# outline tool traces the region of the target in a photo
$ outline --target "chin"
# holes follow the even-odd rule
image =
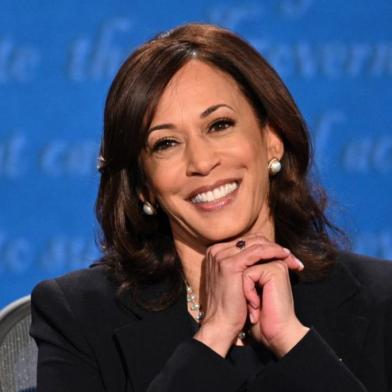
[[[239,237],[243,235],[249,231],[250,227],[246,225],[238,225],[238,223],[235,224],[231,223],[225,225],[221,224],[207,230],[199,234],[204,238],[205,238],[206,242],[210,245],[221,242],[225,242],[230,241]]]

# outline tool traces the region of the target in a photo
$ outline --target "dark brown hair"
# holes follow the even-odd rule
[[[271,179],[269,198],[270,208],[275,224],[276,241],[291,250],[306,266],[301,279],[316,279],[322,277],[334,262],[336,247],[329,234],[338,231],[327,219],[324,213],[327,199],[323,191],[311,183],[309,177],[309,167],[311,159],[311,146],[306,125],[291,95],[278,75],[259,53],[241,38],[226,29],[206,24],[187,24],[160,35],[138,48],[122,65],[111,86],[106,103],[104,121],[104,132],[101,148],[101,178],[96,207],[97,218],[102,228],[101,246],[103,253],[103,260],[113,273],[122,291],[130,291],[139,303],[144,301],[138,295],[141,286],[165,281],[168,289],[158,302],[150,300],[141,304],[146,307],[157,309],[167,306],[175,300],[183,288],[182,269],[174,246],[168,219],[162,211],[153,216],[143,214],[138,194],[145,189],[145,179],[139,159],[146,142],[146,134],[162,92],[175,73],[191,59],[198,59],[227,73],[235,80],[255,111],[261,124],[269,124],[284,143],[283,171]]]

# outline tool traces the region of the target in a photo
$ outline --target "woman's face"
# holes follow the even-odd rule
[[[159,205],[169,218],[175,241],[180,241],[196,249],[207,245],[251,232],[260,232],[269,237],[273,236],[273,224],[269,214],[269,209],[267,200],[269,187],[268,162],[272,157],[281,158],[283,154],[283,145],[274,132],[267,126],[262,129],[252,108],[234,80],[227,74],[218,69],[197,60],[191,60],[175,74],[163,93],[152,121],[147,140],[147,148],[142,154],[142,162],[147,178],[149,191],[140,196],[143,199]]]

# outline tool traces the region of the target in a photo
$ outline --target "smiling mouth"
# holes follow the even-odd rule
[[[238,189],[239,183],[235,181],[219,186],[209,191],[198,194],[191,199],[192,203],[196,204],[205,203],[210,203],[218,200],[228,195]]]

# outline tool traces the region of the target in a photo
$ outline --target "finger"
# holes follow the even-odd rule
[[[249,248],[253,249],[252,246],[257,245],[264,247],[264,252],[260,256],[260,261],[269,261],[269,259],[280,259],[285,261],[291,269],[300,271],[304,269],[303,263],[292,254],[290,250],[268,240],[260,234],[252,234],[242,238],[246,243],[246,249],[239,249],[236,245],[237,241],[233,241],[226,243],[226,246],[221,246],[218,250],[215,255],[216,258],[223,259],[231,257],[236,255],[249,253]],[[256,260],[252,257],[250,262],[252,263]]]
[[[295,255],[290,252],[288,255],[288,257],[280,259],[282,262],[286,263],[289,269],[294,270],[301,271],[304,269],[304,265]]]
[[[243,270],[248,267],[257,263],[267,262],[275,260],[283,260],[291,270],[303,271],[304,267],[303,263],[292,254],[290,250],[268,240],[264,237],[258,234],[254,234],[246,236],[246,248],[242,250],[239,249],[235,246],[236,242],[232,241],[225,243],[221,243],[214,245],[208,249],[208,258],[222,264],[226,270],[226,268],[237,270]]]
[[[264,286],[269,282],[275,281],[277,285],[283,289],[285,286],[290,286],[290,282],[287,264],[280,261],[275,261],[267,263],[255,265],[250,267],[243,272],[243,289],[245,298],[252,307],[260,309],[262,301],[262,295],[259,294],[257,290],[263,289],[264,295]],[[279,293],[281,294],[286,291],[284,290]],[[277,287],[275,284],[271,287]]]
[[[217,243],[207,248],[207,253],[211,253],[214,256],[223,252],[228,251],[228,254],[224,254],[224,258],[229,255],[237,253],[242,250],[236,246],[239,241],[242,240],[248,245],[251,245],[257,243],[263,243],[272,242],[262,235],[258,233],[253,233],[227,242]]]
[[[257,309],[253,308],[249,303],[248,306],[248,314],[250,322],[253,325],[257,323],[258,323],[260,316],[260,309]]]
[[[289,269],[296,270],[301,270],[305,267],[303,265],[289,250],[278,245],[270,242],[271,243],[258,244],[252,245],[243,250],[239,253],[233,256],[233,259],[245,268],[253,265],[276,260],[281,260],[287,265]]]
[[[230,257],[236,255],[244,250],[237,247],[237,243],[241,240],[245,241],[245,248],[248,248],[253,245],[260,244],[266,244],[271,242],[266,240],[265,238],[259,235],[253,234],[254,235],[249,235],[236,240],[225,243],[217,244],[217,247],[213,246],[214,247],[213,252],[215,256],[222,258]]]
[[[217,243],[207,248],[206,253],[207,258],[209,257],[216,258],[218,254],[220,254],[226,249],[232,248],[234,246],[230,243]]]
[[[264,257],[260,259],[260,262],[264,261],[279,260],[283,261],[291,270],[296,270],[301,271],[305,268],[303,264],[290,250],[272,242],[264,242],[260,244],[264,249],[263,255]]]
[[[254,274],[248,273],[244,273],[243,276],[243,289],[245,298],[249,306],[253,309],[259,309],[260,305],[260,297],[256,289],[257,285],[258,279]]]
[[[260,235],[256,235],[248,241],[248,245],[253,245],[259,244],[265,246],[265,250],[269,244],[272,248],[268,249],[273,252],[273,248],[274,249],[278,250],[274,257],[270,252],[269,256],[267,253],[265,255],[268,260],[268,256],[272,259],[279,259],[283,261],[287,264],[290,269],[295,270],[302,271],[304,268],[304,264],[288,249],[276,243],[269,241],[264,237]]]
[[[288,270],[288,264],[278,260],[267,263],[254,265],[248,268],[243,272],[243,287],[247,289],[247,294],[250,293],[253,284],[255,286],[255,290],[257,294],[257,289],[262,288],[269,282],[275,281],[279,285],[283,285],[282,288],[287,286],[288,287],[291,285]],[[259,298],[261,297],[259,294]],[[245,290],[244,293],[245,296]],[[252,298],[253,301],[253,295]]]

